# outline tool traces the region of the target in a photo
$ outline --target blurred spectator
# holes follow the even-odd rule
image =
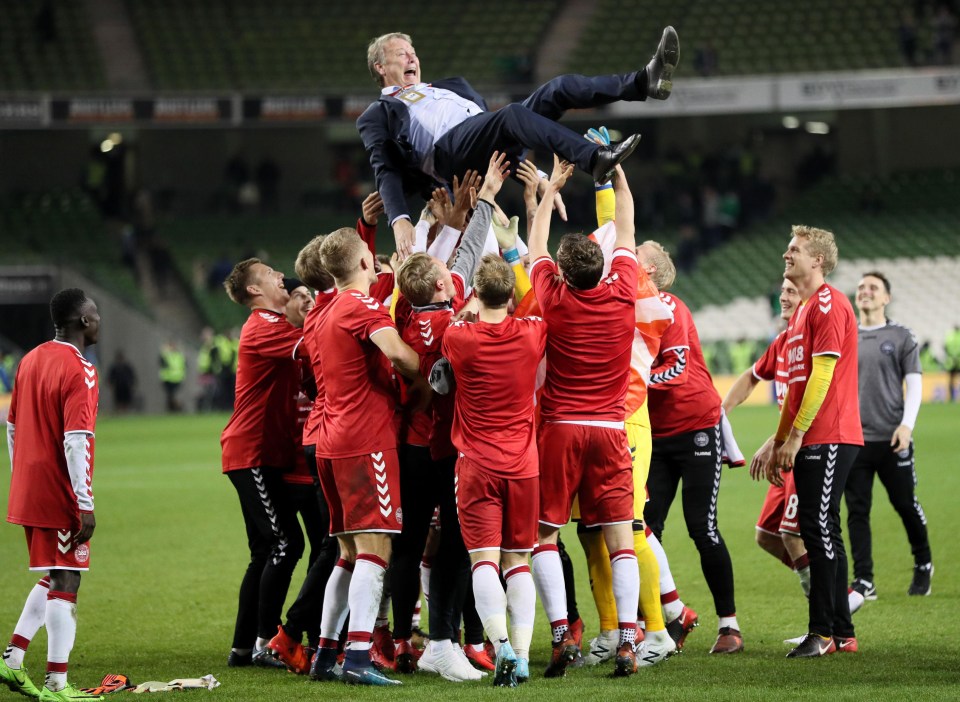
[[[934,353],[929,340],[925,340],[922,344],[919,353],[922,371],[925,372],[938,372],[943,370],[943,365]]]
[[[956,401],[958,392],[956,385],[956,380],[960,373],[960,325],[956,325],[946,336],[944,342],[946,369],[949,375],[948,382],[950,401]]]
[[[201,333],[201,344],[198,354],[197,362],[199,393],[197,400],[197,412],[209,412],[215,408],[219,382],[223,364],[221,360],[219,347],[216,342],[214,332],[211,327],[204,327]]]
[[[167,288],[169,280],[174,268],[173,258],[168,245],[163,239],[155,238],[152,243],[148,251],[153,279],[157,292],[161,298],[165,298],[167,294]]]
[[[159,378],[162,384],[166,397],[166,408],[168,412],[179,412],[182,408],[177,395],[186,375],[186,360],[176,341],[170,340],[161,347],[159,359]]]
[[[717,51],[712,41],[708,41],[707,43],[696,48],[694,54],[693,63],[695,71],[701,76],[706,77],[716,75],[718,71],[718,56]]]
[[[729,351],[731,370],[733,374],[738,375],[750,368],[754,360],[755,346],[754,342],[745,338],[741,338],[736,341],[729,344]]]
[[[0,349],[0,392],[8,393],[12,392],[16,373],[16,369],[19,359],[14,354]]]
[[[909,66],[917,66],[917,29],[916,20],[913,11],[908,8],[903,10],[901,14],[901,20],[898,29],[898,42],[900,51],[905,64]]]
[[[127,413],[133,405],[136,375],[133,367],[126,358],[122,350],[117,350],[113,362],[108,370],[107,380],[112,392],[115,411],[119,413]]]
[[[279,186],[281,175],[279,167],[275,161],[268,157],[261,160],[256,172],[256,181],[259,191],[261,209],[265,212],[278,212],[280,207]]]
[[[933,37],[933,63],[940,65],[951,65],[953,61],[953,46],[957,23],[957,19],[950,7],[946,3],[942,3],[938,7],[931,20],[931,28]]]
[[[720,207],[720,198],[717,190],[713,186],[707,185],[701,190],[701,243],[704,251],[708,251],[721,243],[722,237]]]
[[[233,269],[234,264],[225,251],[220,253],[219,257],[210,265],[206,280],[206,285],[208,289],[212,291],[220,288],[223,282]]]
[[[34,17],[34,29],[37,37],[42,44],[57,42],[59,37],[53,0],[42,0],[38,9]]]

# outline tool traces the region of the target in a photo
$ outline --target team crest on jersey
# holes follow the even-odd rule
[[[402,508],[397,508],[395,512],[395,517],[398,524],[401,525],[403,524],[403,517]]]
[[[84,543],[77,546],[74,552],[74,557],[77,563],[82,564],[86,563],[89,559],[89,548],[88,544]]]
[[[706,432],[698,432],[694,438],[694,444],[698,447],[702,448],[706,446],[709,442],[709,438]]]
[[[881,352],[886,355],[893,355],[895,352],[895,344],[891,341],[887,340],[881,343],[880,348]]]

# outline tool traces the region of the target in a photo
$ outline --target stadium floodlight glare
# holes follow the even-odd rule
[[[829,134],[830,130],[830,126],[824,122],[808,122],[803,126],[807,132],[811,134],[824,135]]]
[[[114,147],[114,143],[110,138],[104,139],[101,143],[100,148],[102,153],[107,153],[111,151]]]
[[[782,120],[782,126],[787,129],[795,129],[800,126],[800,122],[798,118],[794,116],[784,116]]]

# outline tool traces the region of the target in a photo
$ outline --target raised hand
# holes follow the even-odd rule
[[[379,192],[374,191],[365,198],[362,204],[362,217],[364,222],[371,226],[376,226],[379,216],[384,213],[384,205]]]
[[[510,173],[509,168],[510,162],[505,160],[507,154],[496,151],[492,155],[489,162],[487,172],[483,180],[483,185],[479,194],[479,198],[492,201],[499,192],[505,179]]]

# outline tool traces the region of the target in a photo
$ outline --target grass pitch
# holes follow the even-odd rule
[[[335,683],[316,683],[280,671],[226,668],[239,583],[246,564],[245,538],[235,492],[219,471],[219,435],[227,416],[102,417],[98,426],[95,483],[98,526],[92,545],[92,570],[84,576],[80,595],[78,639],[71,658],[71,681],[94,686],[106,673],[125,673],[137,682],[214,674],[223,686],[212,692],[192,691],[190,697],[229,700],[385,698],[396,699],[559,699],[738,700],[933,700],[960,699],[960,586],[954,538],[960,531],[958,451],[959,406],[925,405],[915,434],[920,498],[928,518],[936,571],[930,598],[910,598],[906,594],[913,568],[903,527],[877,484],[872,523],[879,600],[867,603],[855,617],[861,653],[804,661],[786,661],[784,639],[804,633],[807,607],[795,576],[754,544],[754,525],[766,487],[750,481],[745,469],[724,470],[718,520],[734,562],[739,620],[745,636],[745,653],[727,658],[707,655],[715,635],[716,619],[693,544],[686,536],[678,503],[669,518],[664,541],[683,600],[700,613],[701,626],[691,635],[683,654],[627,679],[609,679],[611,667],[575,670],[559,681],[541,678],[549,653],[548,623],[539,609],[531,663],[532,680],[518,690],[496,690],[487,681],[455,685],[426,674],[404,679],[402,688],[360,689]],[[20,527],[0,526],[0,639],[9,636],[36,575],[28,573],[25,545]],[[772,408],[741,407],[732,415],[741,448],[749,455],[773,429],[776,420]],[[568,529],[565,540],[578,567],[578,600],[589,639],[599,628],[576,535]],[[45,634],[41,629],[25,660],[36,682],[42,682],[46,653]],[[0,505],[5,514],[8,483],[4,477]],[[291,598],[302,580],[302,567],[294,577]],[[0,699],[20,699],[0,687]]]

